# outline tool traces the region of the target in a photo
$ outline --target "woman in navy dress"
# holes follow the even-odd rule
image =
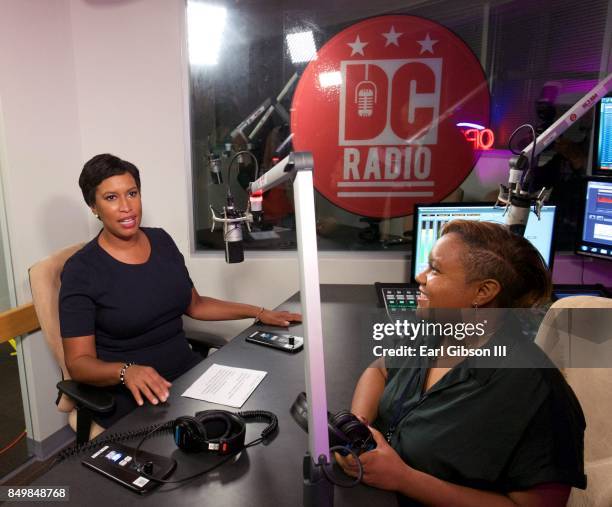
[[[105,387],[114,394],[116,403],[113,413],[96,416],[96,422],[103,427],[108,427],[132,409],[146,401],[156,404],[167,400],[172,381],[199,362],[201,357],[191,350],[182,327],[182,314],[201,320],[224,320],[254,318],[268,325],[286,326],[302,318],[299,314],[266,310],[262,307],[219,300],[200,295],[191,281],[182,255],[169,235],[162,229],[140,227],[142,213],[139,171],[134,165],[110,154],[102,154],[94,157],[84,165],[79,182],[85,201],[104,226],[99,234],[66,262],[62,275],[60,295],[60,321],[66,365],[73,379],[88,384]]]

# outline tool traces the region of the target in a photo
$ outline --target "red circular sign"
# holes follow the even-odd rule
[[[476,57],[461,39],[438,23],[412,16],[395,15],[368,19],[343,30],[322,47],[304,71],[294,94],[291,117],[294,150],[312,152],[315,164],[314,181],[317,190],[336,205],[351,212],[372,217],[393,217],[411,214],[416,202],[438,202],[457,188],[470,172],[478,155],[457,124],[468,122],[487,126],[490,100],[486,78]]]

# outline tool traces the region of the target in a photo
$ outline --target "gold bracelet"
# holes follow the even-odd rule
[[[265,310],[265,306],[264,308],[263,305],[255,317],[254,322],[253,324],[257,324],[257,323],[261,322],[260,319],[261,316]]]

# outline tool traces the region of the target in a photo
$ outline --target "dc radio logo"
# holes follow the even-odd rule
[[[477,59],[464,42],[446,28],[431,21],[411,16],[382,16],[358,23],[342,31],[322,47],[303,73],[293,98],[291,122],[295,150],[313,152],[315,163],[315,186],[320,193],[345,210],[371,217],[393,217],[411,214],[415,203],[440,201],[458,187],[471,171],[478,156],[457,125],[463,121],[488,125],[490,100],[486,78]]]
[[[442,64],[441,58],[421,58],[423,59],[341,61],[341,77],[343,85],[340,90],[340,131],[339,146],[361,145],[370,145],[437,144],[437,123],[433,120],[439,116],[440,92]],[[422,85],[417,89],[417,76]]]

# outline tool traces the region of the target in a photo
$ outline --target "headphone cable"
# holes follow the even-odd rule
[[[164,484],[179,483],[185,482],[210,472],[224,464],[247,448],[255,446],[263,442],[273,433],[278,429],[278,420],[275,414],[265,411],[244,411],[232,414],[245,419],[250,418],[257,419],[257,422],[267,422],[263,418],[269,417],[271,421],[263,431],[259,437],[246,444],[241,448],[231,453],[214,465],[195,474],[184,478],[171,480],[159,479],[146,474],[142,469],[138,471],[146,478],[156,482]],[[163,426],[168,423],[164,423],[151,428],[151,430],[142,437],[137,446],[134,455],[136,461],[141,446],[150,435],[156,433]]]
[[[329,472],[327,468],[330,465],[319,462],[322,468],[323,473],[329,482],[337,486],[345,488],[351,488],[356,486],[362,481],[363,477],[363,466],[359,459],[359,457],[354,450],[347,446],[334,446],[330,448],[330,452],[338,451],[343,450],[348,451],[352,455],[356,462],[358,466],[358,474],[354,481],[348,482],[340,482]]]
[[[156,478],[141,471],[139,471],[144,478],[163,484],[173,484],[185,482],[206,474],[218,468],[246,449],[262,442],[262,438],[258,438],[244,445],[244,447],[233,452],[224,457],[224,458],[215,464],[195,474],[180,479],[168,480]]]

